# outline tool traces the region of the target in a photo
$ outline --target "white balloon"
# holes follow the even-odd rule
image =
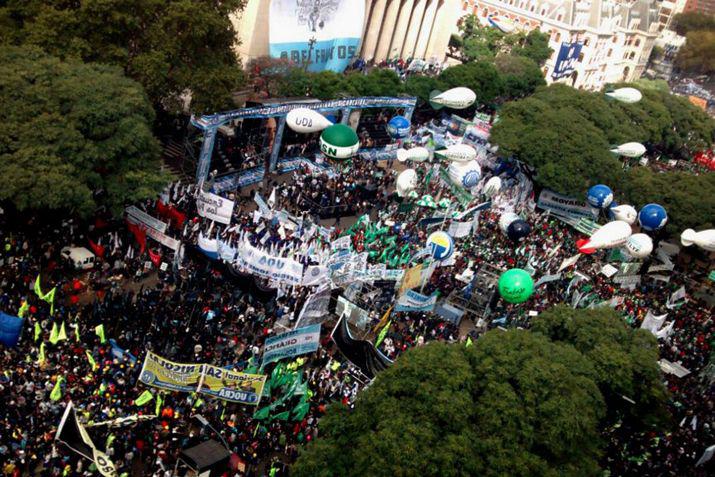
[[[613,153],[626,157],[632,158],[636,158],[642,156],[646,151],[645,146],[640,143],[636,142],[631,142],[622,144],[616,148],[609,150]]]
[[[403,162],[410,160],[416,162],[423,162],[428,159],[430,154],[429,150],[423,147],[416,147],[408,150],[404,149],[398,149],[396,153],[398,161]]]
[[[471,89],[464,87],[456,87],[440,93],[434,97],[430,98],[430,102],[456,109],[463,109],[472,105],[476,99],[476,94]]]
[[[499,221],[499,228],[503,233],[507,233],[508,228],[510,224],[516,220],[520,220],[521,218],[519,215],[513,212],[505,212],[500,216]]]
[[[619,88],[605,94],[609,97],[625,103],[636,103],[642,99],[642,95],[640,91],[635,88],[626,87],[624,88]]]
[[[625,248],[630,255],[635,258],[644,258],[651,254],[653,250],[653,241],[649,235],[642,233],[638,233],[632,235],[626,239]]]
[[[502,182],[499,176],[492,176],[486,183],[483,188],[483,191],[486,196],[491,198],[499,192],[502,186]]]
[[[467,189],[471,189],[476,186],[477,186],[481,177],[481,168],[478,162],[473,160],[468,162],[455,162],[451,163],[448,169],[448,174],[451,180],[455,185]]]
[[[407,169],[400,173],[396,181],[396,186],[397,192],[400,197],[404,197],[412,191],[416,189],[418,181],[417,175],[415,169]]]
[[[715,229],[711,229],[699,232],[692,229],[687,229],[681,233],[681,242],[685,247],[695,244],[707,251],[715,251]]]
[[[594,249],[611,248],[622,245],[631,236],[632,232],[631,225],[623,221],[616,220],[608,223],[600,228],[591,236],[589,240],[579,246],[579,250],[588,249]]]
[[[318,112],[307,108],[297,108],[289,111],[286,117],[286,123],[290,129],[300,133],[310,133],[320,131],[334,124]]]
[[[436,154],[454,162],[468,162],[476,159],[477,155],[476,149],[470,145],[466,144],[456,144],[450,146],[445,149],[439,151],[435,151]]]
[[[617,220],[623,221],[632,224],[636,222],[637,216],[637,212],[635,208],[630,205],[625,204],[623,205],[616,206],[609,209],[613,214],[614,218]]]

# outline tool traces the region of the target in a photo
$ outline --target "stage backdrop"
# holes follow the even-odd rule
[[[309,71],[319,71],[330,70],[341,73],[358,55],[365,13],[365,2],[356,0],[271,0],[270,9],[269,49],[271,57],[280,58],[287,58],[301,65],[310,58]],[[310,40],[316,40],[311,50]]]

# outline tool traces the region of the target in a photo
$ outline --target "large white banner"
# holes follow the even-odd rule
[[[561,195],[549,190],[544,189],[539,196],[537,204],[540,209],[547,210],[556,215],[577,219],[582,218],[591,218],[595,217],[593,210],[585,201],[578,200],[571,197]]]
[[[198,214],[203,217],[224,224],[230,224],[235,203],[235,202],[224,198],[213,193],[201,191],[197,199],[196,205]]]
[[[301,285],[303,276],[303,265],[295,260],[271,255],[245,242],[238,247],[237,264],[248,272],[262,277],[292,285]]]
[[[308,70],[314,72],[328,70],[342,72],[358,55],[365,14],[365,2],[361,0],[271,0],[269,14],[270,23],[269,30],[269,54],[275,58],[286,58],[299,65],[308,64]]]
[[[329,284],[322,286],[314,293],[308,297],[301,311],[295,327],[303,326],[322,321],[328,317],[328,312],[331,296],[331,288]],[[314,320],[317,319],[323,318],[323,320]]]

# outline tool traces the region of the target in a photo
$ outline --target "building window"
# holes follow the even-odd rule
[[[563,16],[561,15],[563,14],[559,14],[557,17],[557,21],[560,21],[558,22],[562,21]]]
[[[469,3],[465,1],[463,4],[463,11],[466,11],[468,9]]]
[[[578,62],[582,62],[584,58],[584,54],[582,51],[579,55],[578,60]]]
[[[629,56],[629,60],[633,60],[635,56],[635,52],[631,52]]]
[[[590,38],[586,37],[588,38],[585,38],[584,42],[584,46],[588,46],[590,41]]]
[[[542,9],[540,15],[543,16],[545,15],[546,11],[546,9]]]
[[[555,39],[556,42],[559,42],[561,38],[561,34],[560,32],[556,32]]]
[[[486,7],[483,11],[482,16],[486,18],[488,16],[489,12],[487,8]]]
[[[635,41],[635,45],[637,48],[640,44],[640,39],[636,39]]]
[[[612,53],[613,50],[611,49],[609,49],[607,53],[607,57],[610,57]]]

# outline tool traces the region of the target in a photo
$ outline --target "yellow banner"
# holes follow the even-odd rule
[[[160,356],[148,351],[146,355],[140,377],[140,381],[147,385],[154,387],[173,391],[192,392],[196,391],[201,377],[202,364],[192,364],[176,363],[165,359]]]
[[[422,269],[422,264],[418,264],[408,269],[404,275],[399,291],[398,296],[404,294],[408,290],[416,287],[421,285]]]
[[[198,392],[206,394],[224,400],[233,402],[254,405],[258,405],[262,394],[266,379],[265,375],[250,374],[239,372],[231,371],[218,367],[210,365],[204,365],[204,377]]]

